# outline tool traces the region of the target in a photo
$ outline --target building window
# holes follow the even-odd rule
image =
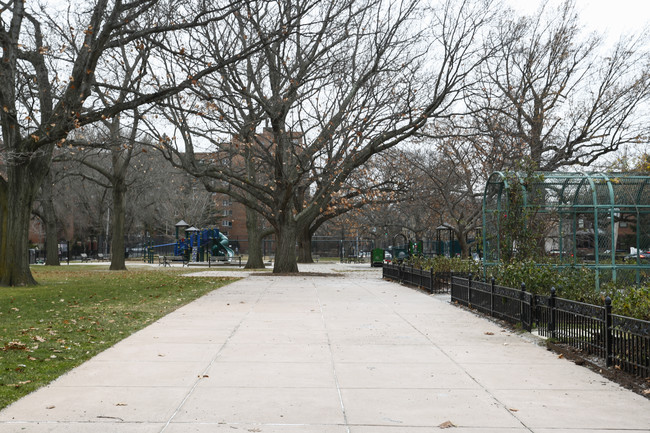
[[[232,221],[224,220],[222,222],[222,226],[225,227],[232,227]]]

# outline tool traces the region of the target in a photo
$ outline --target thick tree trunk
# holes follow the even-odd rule
[[[312,240],[311,231],[308,227],[298,232],[298,263],[314,263],[313,260],[311,250],[312,252]]]
[[[4,178],[0,177],[0,249],[0,257],[5,257],[5,249],[4,242],[6,238],[7,233],[8,211],[8,194],[7,183]]]
[[[0,285],[7,286],[14,286],[35,285],[36,283],[31,273],[29,265],[29,229],[32,206],[34,202],[35,194],[44,176],[35,176],[36,171],[29,165],[10,165],[7,170],[8,180],[4,185],[6,185],[7,210],[6,215],[6,230],[0,242]]]
[[[263,254],[262,249],[262,242],[263,236],[259,224],[259,214],[253,210],[246,207],[246,223],[248,238],[248,260],[245,266],[245,269],[257,269],[264,268]]]
[[[45,266],[60,266],[59,250],[58,239],[58,228],[56,223],[56,219],[52,214],[46,218],[46,257]]]
[[[111,228],[112,232],[111,245],[111,261],[110,270],[126,270],[125,259],[125,253],[124,232],[126,208],[126,185],[124,179],[119,179],[114,182],[112,193],[113,205],[113,211],[111,215]]]
[[[42,206],[43,214],[41,219],[44,219],[46,230],[46,260],[45,265],[50,266],[59,266],[60,264],[58,244],[58,232],[57,221],[53,199],[53,194],[52,189],[53,183],[52,176],[48,173],[42,185]]]
[[[469,257],[469,246],[467,242],[466,237],[467,235],[465,231],[458,231],[457,234],[459,242],[459,245],[461,249],[461,257],[465,259]]]
[[[298,271],[296,252],[296,244],[298,228],[292,217],[284,218],[280,219],[279,223],[276,227],[276,235],[277,239],[276,246],[275,259],[273,273],[297,273]]]

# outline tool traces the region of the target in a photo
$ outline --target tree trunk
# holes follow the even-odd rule
[[[466,238],[467,234],[464,230],[460,230],[456,232],[461,250],[461,256],[464,260],[465,259],[469,257],[469,245]]]
[[[42,206],[43,214],[41,219],[44,219],[46,230],[46,260],[45,265],[50,266],[60,266],[58,242],[58,232],[57,221],[53,199],[53,194],[52,190],[53,180],[51,174],[48,173],[42,185]]]
[[[308,227],[300,231],[298,235],[298,263],[314,263],[313,260],[311,250],[312,252],[312,240],[311,231],[309,227]]]
[[[245,266],[245,269],[257,269],[264,268],[263,254],[262,249],[262,243],[263,235],[258,223],[259,219],[258,213],[250,208],[246,207],[246,223],[248,238],[248,260]]]
[[[58,228],[56,223],[56,219],[52,213],[51,215],[46,218],[46,257],[45,266],[60,266],[59,252],[58,237]]]
[[[35,285],[36,283],[31,273],[29,265],[29,230],[32,206],[34,202],[35,194],[44,176],[36,176],[39,172],[31,165],[36,161],[32,161],[28,164],[20,165],[10,165],[7,169],[8,181],[2,185],[6,185],[6,204],[7,208],[6,217],[6,230],[0,242],[0,285],[7,286],[16,286]]]
[[[2,248],[0,251],[0,257],[5,257],[4,241],[6,238],[7,233],[8,211],[8,200],[7,193],[8,195],[7,183],[4,178],[0,177],[0,248]]]
[[[113,186],[112,198],[113,200],[113,211],[111,217],[111,228],[112,232],[111,245],[111,261],[110,270],[126,270],[125,259],[124,228],[125,224],[126,204],[126,192],[127,188],[124,179],[117,179]]]
[[[297,273],[298,271],[296,252],[296,244],[298,228],[292,216],[286,217],[281,216],[276,227],[277,240],[273,273]]]

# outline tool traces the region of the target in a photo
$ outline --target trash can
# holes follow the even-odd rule
[[[36,262],[36,250],[34,249],[29,249],[29,264],[35,264]]]
[[[381,267],[383,264],[384,259],[384,255],[385,253],[383,249],[379,248],[374,248],[371,252],[371,257],[370,264],[371,262],[371,267]]]

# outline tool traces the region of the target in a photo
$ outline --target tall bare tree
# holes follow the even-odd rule
[[[496,54],[480,67],[476,92],[467,99],[478,110],[484,108],[482,125],[486,132],[499,134],[510,141],[512,147],[520,147],[540,170],[552,171],[563,166],[576,165],[588,166],[601,157],[627,143],[641,143],[647,137],[648,129],[644,111],[650,95],[650,75],[647,67],[649,59],[646,39],[643,35],[622,38],[610,49],[606,47],[603,37],[595,33],[586,35],[581,28],[574,0],[565,0],[555,9],[545,1],[535,16],[512,19],[513,13],[507,13],[499,26],[495,27],[488,44],[491,50],[497,49]]]
[[[35,283],[28,265],[28,231],[30,215],[36,192],[49,169],[53,148],[65,145],[69,132],[100,120],[161,100],[192,86],[205,76],[222,70],[226,64],[239,61],[252,51],[260,48],[260,38],[253,33],[244,50],[230,51],[232,47],[216,42],[212,48],[219,54],[217,58],[196,58],[186,45],[195,29],[227,27],[235,20],[239,22],[248,20],[238,12],[247,2],[229,0],[206,2],[198,0],[137,0],[126,2],[119,0],[100,0],[90,3],[72,0],[67,4],[34,5],[22,0],[10,0],[0,3],[0,45],[3,51],[0,67],[0,121],[2,125],[3,161],[5,169],[0,181],[2,236],[0,240],[0,285],[22,285]],[[134,53],[145,47],[150,47],[157,61],[141,75],[141,80],[149,85],[138,90],[132,89],[122,101],[107,106],[97,103],[96,95],[120,91],[120,84],[109,74],[104,74],[105,66],[119,60],[118,52],[123,47]],[[170,73],[157,76],[157,69],[164,59],[182,63],[187,74],[172,81]],[[264,38],[271,41],[277,33],[270,29]]]
[[[203,177],[211,190],[226,193],[263,215],[275,229],[277,244],[274,272],[297,272],[295,247],[298,234],[311,225],[327,207],[352,174],[373,156],[403,142],[423,127],[429,119],[450,115],[461,96],[468,76],[482,59],[476,44],[489,19],[490,1],[443,1],[436,10],[426,9],[416,1],[342,0],[327,2],[298,0],[271,11],[264,5],[247,5],[241,16],[252,16],[253,28],[243,21],[237,31],[237,39],[228,41],[246,47],[250,33],[265,35],[269,28],[283,27],[290,10],[304,11],[295,32],[283,40],[267,44],[265,49],[238,65],[231,65],[217,81],[204,80],[189,94],[170,102],[167,116],[178,128],[177,140],[161,138],[161,142],[180,165],[197,176]],[[241,134],[245,130],[255,131],[261,125],[268,125],[271,140],[244,140],[244,144],[265,167],[266,181],[251,182],[241,167],[204,164],[194,157],[197,146],[209,144],[214,154],[238,152],[237,145],[223,138],[225,134]],[[296,208],[294,199],[299,188],[309,189],[308,200]],[[206,43],[220,39],[223,35],[205,34]]]

